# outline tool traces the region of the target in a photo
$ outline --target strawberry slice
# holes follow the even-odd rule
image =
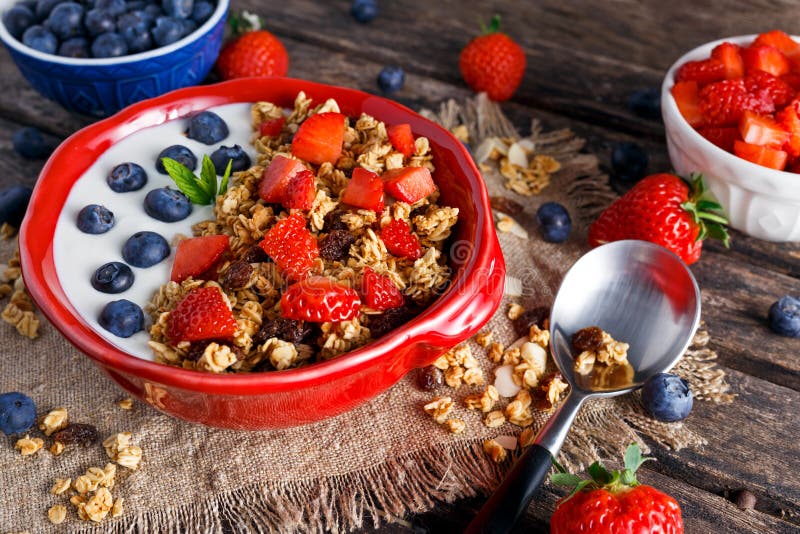
[[[787,152],[763,146],[748,143],[741,141],[734,142],[734,154],[744,159],[763,166],[778,170],[784,170],[788,157]]]
[[[739,130],[742,139],[745,143],[776,148],[781,148],[785,142],[789,139],[789,132],[786,131],[774,121],[768,117],[758,115],[749,111],[745,111],[739,126]]]
[[[378,274],[368,266],[365,266],[363,271],[361,292],[364,303],[369,307],[375,310],[384,310],[398,307],[404,305],[404,298],[402,294],[391,279],[383,275]]]
[[[790,72],[780,77],[780,79],[790,86],[794,91],[800,91],[800,74],[794,72]]]
[[[293,137],[291,150],[294,156],[317,165],[327,162],[336,163],[341,153],[344,136],[346,117],[342,113],[326,112],[316,114],[309,117],[302,123]]]
[[[318,323],[323,322],[339,322],[358,318],[361,303],[357,291],[340,284],[329,278],[321,276],[312,276],[288,287],[281,298],[280,305],[281,316],[288,319]]]
[[[266,202],[271,203],[281,203],[284,199],[287,186],[293,176],[303,171],[307,170],[303,163],[297,160],[281,155],[276,155],[265,170],[258,188],[259,197]]]
[[[311,209],[316,195],[314,180],[314,173],[304,168],[303,170],[293,175],[289,180],[281,200],[281,204],[288,209],[297,209],[306,210]]]
[[[397,124],[386,128],[388,137],[394,149],[401,153],[406,157],[410,157],[415,151],[415,140],[411,130],[410,124]]]
[[[768,99],[773,103],[775,108],[779,108],[791,101],[795,94],[793,88],[781,78],[774,76],[768,72],[756,70],[748,73],[744,80],[746,90],[750,93],[760,98]]]
[[[774,105],[770,98],[763,95],[754,95],[747,92],[743,79],[736,80],[725,80],[713,83],[705,87],[700,91],[699,100],[699,105],[705,124],[717,126],[733,126],[738,124],[745,110],[763,114],[773,113]]]
[[[677,82],[671,89],[671,93],[681,114],[688,123],[694,127],[700,127],[703,123],[703,117],[699,105],[699,87],[696,81],[688,81],[686,82]]]
[[[701,87],[714,82],[722,80],[726,78],[727,70],[725,64],[720,60],[713,58],[697,61],[690,61],[682,65],[676,73],[676,82],[692,81],[696,81]]]
[[[402,168],[389,170],[383,173],[382,177],[385,191],[398,200],[412,204],[424,198],[435,191],[436,187],[429,170],[424,167],[406,167]]]
[[[197,278],[211,269],[228,249],[229,245],[229,237],[225,235],[210,235],[181,240],[178,244],[171,273],[170,280],[179,283],[191,276]],[[212,275],[216,273],[208,273]]]
[[[792,57],[800,53],[800,45],[786,33],[780,30],[774,30],[758,35],[752,45],[765,45],[774,47],[788,57]]]
[[[786,56],[778,49],[773,46],[767,45],[754,45],[744,49],[741,52],[746,72],[750,72],[754,70],[762,70],[779,77],[790,71],[790,63]]]
[[[394,219],[381,229],[381,238],[384,242],[388,251],[395,256],[415,260],[422,256],[422,251],[420,243],[417,237],[412,233],[409,225],[404,220]]]
[[[317,240],[306,227],[306,219],[301,213],[296,212],[288,217],[279,221],[268,231],[259,245],[273,260],[281,272],[291,281],[300,280],[307,275],[319,253]]]
[[[733,127],[702,127],[697,130],[701,135],[717,146],[729,152],[732,152],[734,143],[736,140],[740,139],[738,129]]]
[[[788,153],[790,157],[795,158],[800,157],[800,100],[794,100],[783,109],[776,114],[776,120],[781,127],[790,134],[782,149]]]
[[[236,321],[228,304],[219,289],[215,287],[200,287],[192,290],[179,301],[174,309],[167,318],[166,333],[171,342],[175,344],[182,341],[196,341],[200,340],[232,338],[238,327]]]
[[[741,55],[739,46],[728,42],[724,42],[713,49],[710,56],[722,62],[725,68],[725,79],[730,79],[741,78],[744,74],[744,64]]]
[[[279,135],[282,131],[283,127],[285,123],[285,117],[282,116],[277,118],[264,121],[259,126],[259,132],[262,137],[264,136],[275,137]]]
[[[357,207],[371,210],[381,213],[385,207],[384,197],[384,184],[380,177],[375,173],[361,167],[357,167],[353,171],[351,179],[340,195],[342,202]]]

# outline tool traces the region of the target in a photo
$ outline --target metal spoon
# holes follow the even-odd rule
[[[626,240],[609,243],[592,250],[577,261],[564,277],[555,299],[550,316],[551,351],[556,364],[570,387],[570,393],[537,435],[534,442],[517,461],[503,481],[467,528],[466,533],[500,533],[509,532],[551,469],[551,458],[556,456],[581,405],[586,399],[621,395],[641,387],[648,378],[673,367],[690,344],[699,323],[701,303],[699,289],[693,275],[679,258],[665,248],[645,241]],[[588,326],[598,326],[618,340],[629,344],[628,359],[631,366],[604,378],[575,372],[575,356],[570,337],[577,331]]]

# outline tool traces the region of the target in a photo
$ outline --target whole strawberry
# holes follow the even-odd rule
[[[286,49],[277,37],[268,31],[260,29],[261,24],[258,18],[246,13],[241,18],[231,17],[231,24],[235,38],[224,46],[218,57],[215,67],[221,78],[225,80],[235,78],[258,76],[284,76],[288,73],[289,61]]]
[[[477,92],[486,92],[491,100],[498,101],[504,101],[509,99],[517,89],[523,77],[526,64],[526,58],[523,49],[506,34],[499,32],[500,16],[494,16],[488,28],[484,29],[483,35],[473,38],[461,52],[459,60],[459,67],[463,78],[469,87]]]
[[[680,506],[674,498],[650,486],[640,485],[635,476],[636,471],[647,458],[642,458],[638,445],[631,443],[625,454],[625,465],[622,471],[609,471],[596,461],[589,469],[592,480],[586,480],[566,472],[561,466],[556,465],[560,472],[553,475],[551,480],[554,484],[574,487],[571,494],[559,502],[550,522],[551,534],[639,534],[643,533],[682,534],[684,530]]]
[[[643,179],[624,195],[608,207],[589,228],[589,245],[595,247],[609,242],[627,239],[638,239],[652,242],[665,247],[677,255],[687,264],[692,264],[699,259],[704,238],[709,237],[720,239],[728,247],[729,239],[724,226],[728,221],[717,211],[722,209],[718,203],[704,198],[706,192],[701,175],[693,175],[692,183],[688,183],[678,176],[670,174],[655,174]]]

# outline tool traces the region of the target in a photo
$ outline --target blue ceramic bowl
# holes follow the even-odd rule
[[[215,62],[220,50],[230,0],[217,0],[217,6],[211,17],[193,33],[170,45],[145,52],[114,58],[69,58],[42,53],[27,46],[10,35],[4,25],[0,22],[0,37],[22,74],[35,89],[47,98],[54,100],[69,110],[95,116],[108,116],[135,102],[157,96],[175,89],[199,84],[207,75]],[[0,14],[15,4],[17,0],[0,0]]]

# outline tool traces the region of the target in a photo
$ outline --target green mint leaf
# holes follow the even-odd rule
[[[227,191],[229,179],[231,172],[233,159],[229,159],[226,169],[222,177],[221,184],[220,182],[218,194],[223,194]]]
[[[207,155],[204,155],[202,160],[200,180],[202,186],[208,195],[212,202],[216,195],[217,187],[216,169],[213,163]]]
[[[555,473],[551,475],[550,480],[553,484],[557,485],[562,486],[574,487],[584,480],[580,477],[576,475],[568,473]]]
[[[208,205],[213,197],[208,194],[202,186],[199,180],[192,171],[178,161],[166,157],[161,159],[164,167],[171,179],[175,182],[178,187],[189,199],[193,203],[199,205]]]

